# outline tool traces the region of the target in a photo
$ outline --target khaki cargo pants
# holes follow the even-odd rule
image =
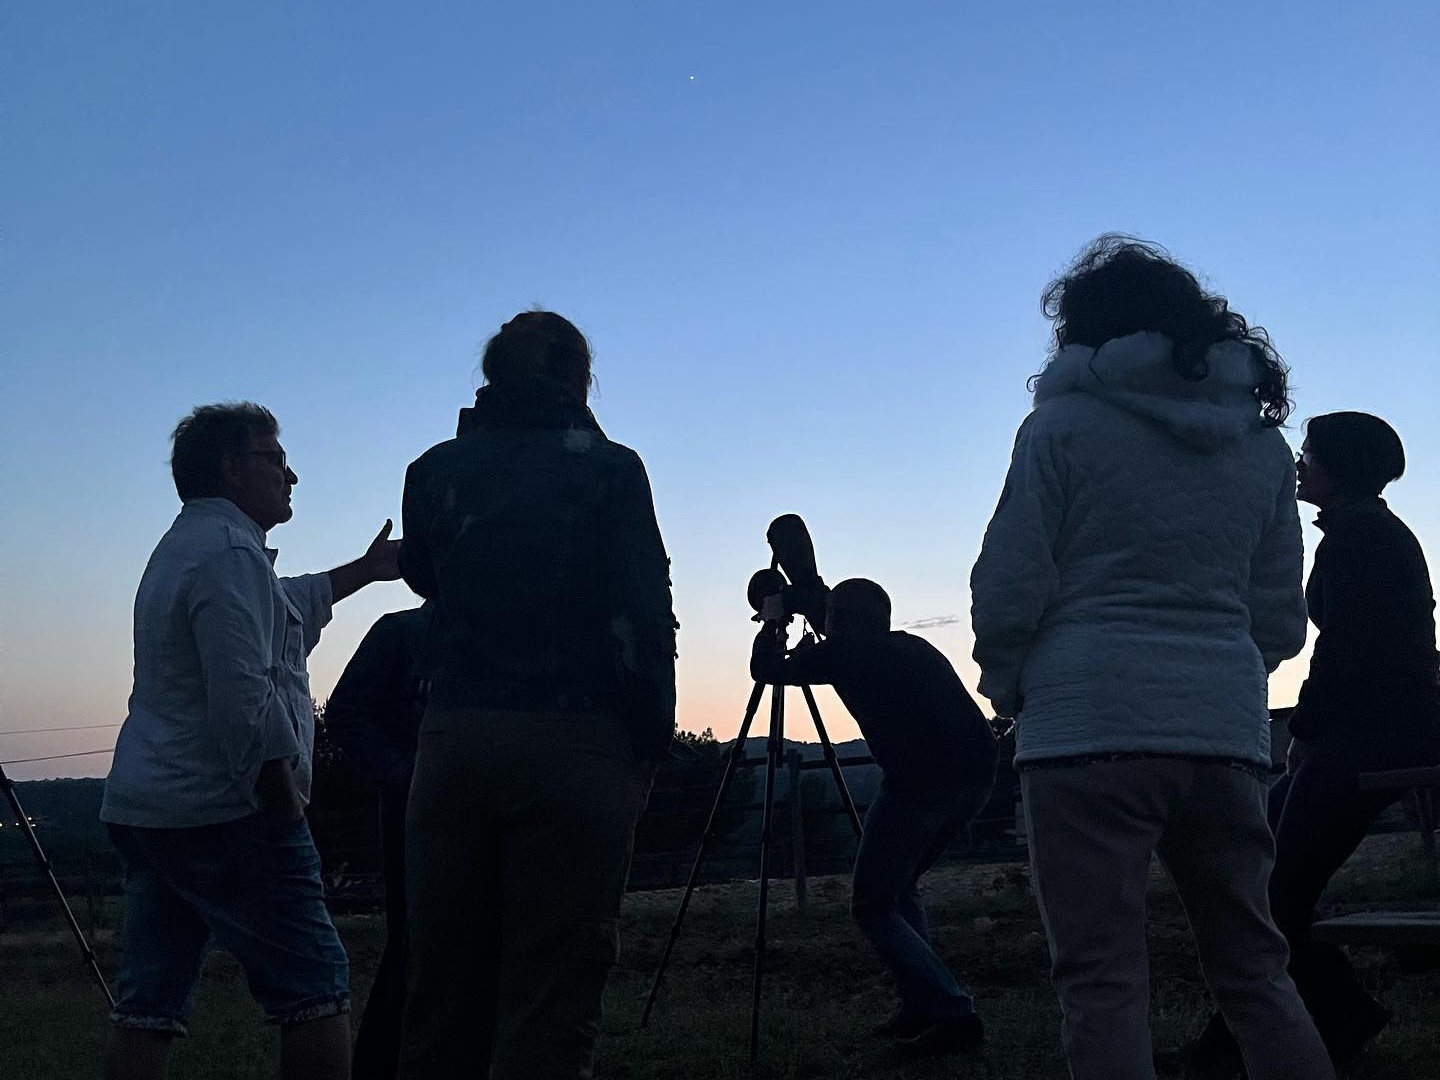
[[[424,719],[407,819],[409,962],[400,1074],[403,1080],[476,1080],[566,1080],[589,1077],[604,985],[618,952],[618,916],[632,850],[634,829],[647,800],[653,771],[636,763],[624,723],[599,713],[545,714],[431,707]]]

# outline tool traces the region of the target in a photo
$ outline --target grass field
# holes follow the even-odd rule
[[[957,864],[934,872],[926,897],[940,950],[975,991],[989,1031],[989,1048],[977,1057],[916,1064],[899,1061],[867,1033],[892,1005],[888,981],[846,916],[847,878],[812,879],[808,912],[796,914],[788,884],[774,887],[759,1076],[769,1078],[1059,1078],[1065,1075],[1058,1047],[1059,1010],[1047,981],[1045,941],[1022,866]],[[623,958],[611,981],[597,1067],[599,1077],[631,1080],[737,1080],[745,1076],[755,889],[754,882],[709,887],[698,893],[649,1030],[636,1029],[645,992],[668,933],[678,893],[638,893],[627,898]],[[4,1080],[71,1080],[97,1076],[105,1032],[104,1008],[68,937],[51,928],[33,926],[0,936],[0,1077]],[[276,1074],[278,1041],[248,997],[240,971],[227,956],[212,956],[190,1038],[177,1043],[170,1076],[179,1080],[268,1080]],[[1362,1059],[1343,1073],[1347,1080],[1428,1080],[1440,1074],[1440,971],[1409,975],[1383,950],[1357,950],[1354,954],[1373,990],[1397,1013],[1397,1020]],[[1151,890],[1152,1021],[1158,1046],[1196,1032],[1208,1008],[1179,903],[1158,874]],[[1435,907],[1436,899],[1411,836],[1371,838],[1337,880],[1329,898],[1337,909]],[[380,918],[351,917],[339,924],[353,958],[357,1009],[362,1002],[382,945]],[[102,932],[98,950],[107,973],[116,967],[114,943]]]

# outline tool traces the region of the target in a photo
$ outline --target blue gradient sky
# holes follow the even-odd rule
[[[129,687],[131,599],[147,556],[178,508],[166,466],[170,428],[195,403],[246,396],[271,406],[300,479],[294,521],[272,533],[283,573],[322,569],[354,556],[398,505],[405,463],[446,435],[473,392],[478,345],[511,313],[538,303],[572,316],[595,345],[601,425],[646,458],[673,567],[681,637],[681,724],[733,735],[748,688],[746,577],[767,559],[762,532],[774,514],[797,510],[810,522],[826,577],[873,576],[892,592],[898,621],[957,615],[958,624],[927,630],[973,688],[966,581],[1047,341],[1037,295],[1087,238],[1113,228],[1161,240],[1270,331],[1293,368],[1298,418],[1343,407],[1378,411],[1402,432],[1413,466],[1391,497],[1440,566],[1439,456],[1440,225],[1433,192],[1440,159],[1436,4],[709,4],[47,3],[16,0],[0,15],[3,392],[0,396],[3,708],[0,730],[120,721]],[[316,694],[323,697],[371,620],[413,600],[398,584],[346,601],[311,661]],[[0,737],[0,760],[110,745],[114,731]],[[101,756],[12,768],[18,777],[105,772]],[[1275,701],[1293,700],[1303,660],[1276,675]],[[833,735],[852,736],[853,724],[825,697]]]

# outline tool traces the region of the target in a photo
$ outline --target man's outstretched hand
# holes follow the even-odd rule
[[[393,529],[393,521],[387,518],[379,532],[369,546],[361,560],[370,573],[370,581],[391,581],[400,579],[399,554],[402,541],[389,539]]]
[[[338,602],[369,584],[379,581],[392,581],[400,578],[399,557],[401,541],[389,539],[393,526],[393,521],[387,518],[381,529],[362,556],[352,562],[331,570],[329,574],[331,580],[332,602]]]

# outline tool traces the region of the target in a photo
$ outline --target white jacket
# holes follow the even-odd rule
[[[1305,643],[1306,612],[1302,586],[1302,543],[1292,456],[1279,430],[1262,428],[1254,392],[1261,372],[1247,347],[1230,341],[1209,349],[1207,378],[1188,382],[1173,369],[1169,338],[1142,332],[1094,348],[1069,345],[1057,354],[1036,383],[1034,408],[1019,430],[1007,479],[971,579],[975,658],[983,671],[979,689],[1003,715],[1020,706],[1016,762],[1127,752],[1234,759],[1269,765],[1267,674]]]

